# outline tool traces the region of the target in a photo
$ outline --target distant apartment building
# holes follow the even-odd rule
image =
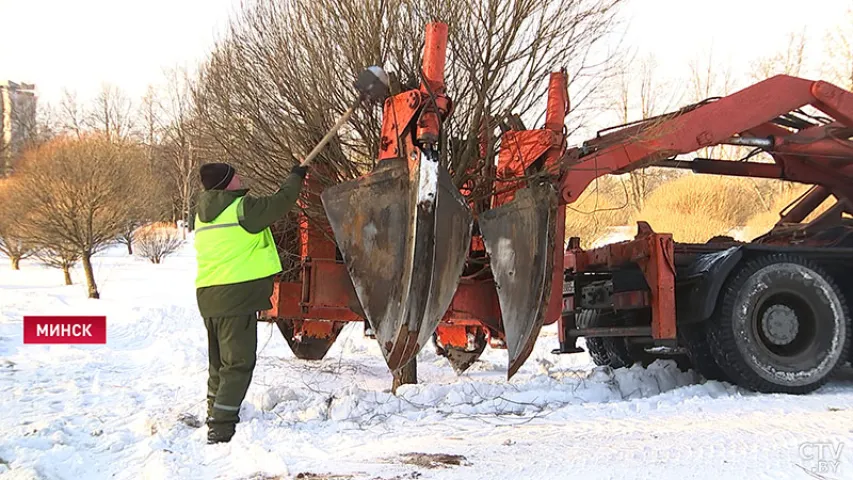
[[[25,140],[35,130],[36,103],[35,85],[8,81],[0,81],[0,133],[0,175],[5,176],[12,172],[13,162],[19,153]]]

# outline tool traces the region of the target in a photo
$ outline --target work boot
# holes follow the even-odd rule
[[[223,432],[219,430],[209,430],[207,436],[207,444],[211,444],[226,443],[230,442],[230,441],[233,436],[234,432]]]
[[[236,426],[235,423],[218,421],[209,416],[206,420],[206,423],[208,427],[207,440],[207,444],[228,443],[234,435]]]

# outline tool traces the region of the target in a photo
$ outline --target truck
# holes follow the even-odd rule
[[[726,381],[757,392],[803,394],[817,389],[851,358],[853,271],[853,94],[830,83],[778,74],[731,94],[688,105],[664,115],[606,129],[579,145],[568,147],[565,123],[570,107],[565,69],[550,74],[544,126],[529,129],[515,116],[503,121],[497,162],[482,159],[473,182],[458,186],[440,156],[442,125],[454,109],[444,81],[447,25],[427,24],[420,87],[390,95],[384,100],[379,160],[374,171],[328,188],[319,195],[327,218],[300,219],[298,276],[277,281],[272,307],[261,318],[276,323],[298,358],[322,359],[347,322],[363,322],[366,334],[376,338],[390,371],[400,372],[430,341],[460,375],[489,347],[508,351],[507,380],[511,379],[528,358],[543,326],[556,324],[560,339],[554,354],[583,353],[576,340],[581,337],[595,364],[617,368],[668,357],[710,379]],[[720,236],[700,244],[679,243],[640,220],[635,238],[592,249],[581,249],[581,239],[566,231],[565,210],[598,178],[649,167],[688,169],[693,173],[783,180],[812,186],[765,234],[746,242]],[[737,160],[683,157],[720,144],[752,149]],[[827,202],[832,205],[817,216],[812,213]]]

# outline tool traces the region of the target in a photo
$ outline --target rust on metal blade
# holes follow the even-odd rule
[[[511,202],[480,214],[479,225],[490,260],[490,264],[496,284],[509,357],[508,379],[514,375],[529,356],[543,323],[548,304],[552,283],[554,235],[557,207],[556,191],[549,184],[520,189]]]
[[[398,337],[393,341],[386,342],[386,347],[389,353],[386,358],[386,362],[390,370],[395,371],[401,368],[409,362],[416,355],[419,348],[417,345],[417,332],[408,332],[405,325],[401,325]],[[410,353],[414,350],[414,354]]]
[[[396,370],[413,359],[429,339],[452,300],[463,268],[471,235],[472,216],[463,196],[454,188],[447,171],[439,167],[437,175],[432,178],[435,195],[431,209],[418,204],[418,170],[418,163],[411,167],[406,160],[386,160],[374,171],[364,177],[326,189],[321,196],[325,210],[363,311],[374,333],[390,369]]]

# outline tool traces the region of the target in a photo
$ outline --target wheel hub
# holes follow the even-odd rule
[[[761,324],[763,332],[768,341],[775,345],[786,345],[792,342],[797,336],[799,329],[799,320],[795,310],[785,305],[780,304],[776,304],[769,307],[764,313],[761,320]]]

